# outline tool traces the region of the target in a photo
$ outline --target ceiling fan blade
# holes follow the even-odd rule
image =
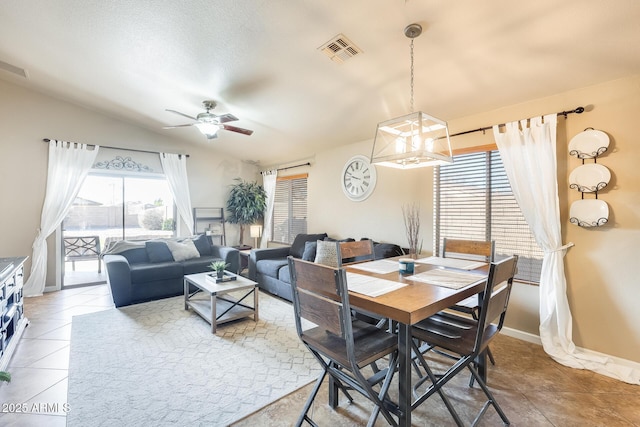
[[[168,129],[184,127],[190,127],[195,125],[197,123],[194,123],[190,124],[186,124],[170,126],[164,126],[163,129]]]
[[[232,121],[236,121],[239,119],[232,114],[228,113],[229,114],[225,114],[218,116],[217,116],[216,120],[217,119],[219,123],[224,123]]]
[[[168,109],[164,110],[170,112],[171,112],[182,116],[193,120],[197,120],[196,118],[180,112],[174,110]]]
[[[221,127],[226,130],[235,132],[240,133],[246,135],[250,135],[254,132],[251,130],[245,129],[233,126],[223,124]]]

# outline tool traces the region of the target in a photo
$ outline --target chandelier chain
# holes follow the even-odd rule
[[[412,37],[410,44],[410,55],[411,59],[410,74],[410,112],[413,113],[414,111],[414,41]]]

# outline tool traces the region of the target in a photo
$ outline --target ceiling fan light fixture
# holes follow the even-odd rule
[[[199,129],[199,130],[202,134],[206,135],[208,139],[211,139],[215,137],[220,127],[217,124],[213,123],[205,122],[201,122],[194,125]]]
[[[413,112],[414,99],[413,94],[414,83],[413,48],[413,39],[421,35],[422,29],[419,24],[411,24],[404,29],[406,37],[411,38],[411,96],[410,101],[411,113],[403,116],[381,122],[377,126],[370,162],[378,165],[402,169],[410,169],[452,163],[453,159],[447,122],[422,112]]]

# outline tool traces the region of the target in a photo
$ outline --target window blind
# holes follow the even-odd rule
[[[515,254],[519,256],[516,280],[532,283],[539,283],[543,252],[538,246],[522,214],[513,194],[498,151],[488,151],[454,156],[454,164],[434,167],[434,243],[435,253],[439,255],[443,237],[474,240],[496,240],[496,260]]]
[[[303,233],[307,233],[307,175],[298,176],[292,177],[285,177],[277,179],[274,202],[273,225],[271,240],[275,242],[282,243],[291,244],[297,234]]]

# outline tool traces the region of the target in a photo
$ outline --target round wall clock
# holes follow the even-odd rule
[[[348,198],[354,201],[360,201],[364,200],[370,196],[374,189],[376,184],[376,173],[375,166],[371,165],[368,158],[358,154],[347,161],[343,169],[341,177],[341,183],[343,191]]]

